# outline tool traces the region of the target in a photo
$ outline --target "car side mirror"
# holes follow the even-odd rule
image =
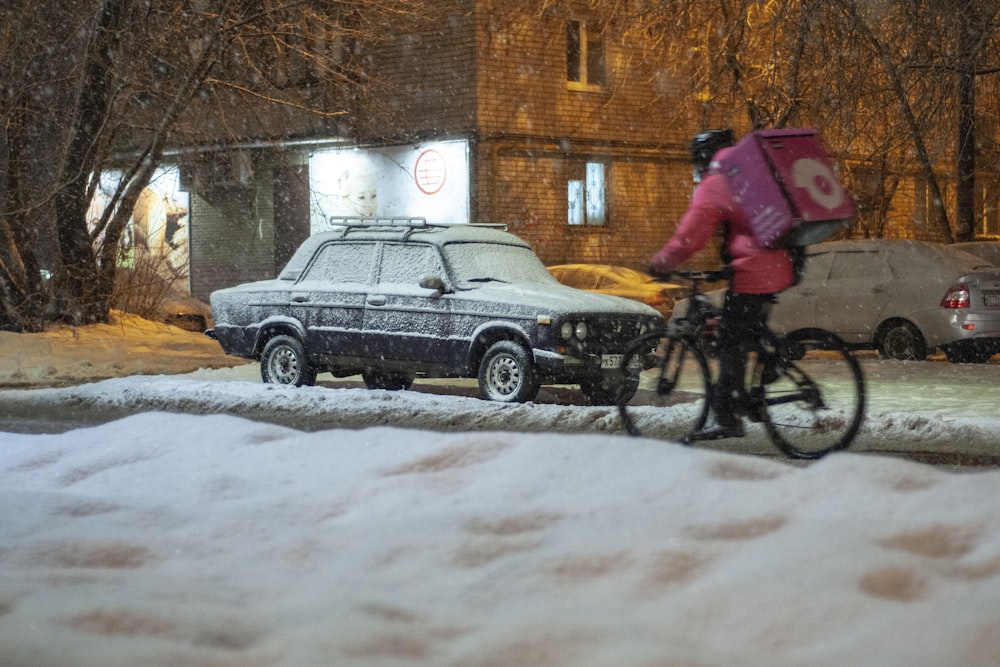
[[[420,277],[419,282],[419,287],[426,289],[434,290],[437,296],[444,294],[447,290],[443,279],[438,276],[430,274],[427,274]]]

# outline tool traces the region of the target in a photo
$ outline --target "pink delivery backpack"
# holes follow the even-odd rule
[[[839,181],[833,163],[814,129],[777,129],[773,130],[759,130],[747,135],[731,148],[719,162],[718,169],[727,176],[735,199],[745,212],[755,239],[761,246],[769,248],[803,246],[824,241],[849,224],[856,214],[854,200]]]

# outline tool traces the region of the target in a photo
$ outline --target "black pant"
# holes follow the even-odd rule
[[[712,400],[718,423],[725,425],[737,422],[736,411],[736,398],[743,387],[747,352],[766,328],[769,306],[773,301],[774,294],[744,294],[729,290],[726,294],[719,328],[718,345],[720,373]]]

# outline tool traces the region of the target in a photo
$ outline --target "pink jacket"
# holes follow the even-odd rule
[[[728,181],[723,174],[710,172],[696,188],[688,209],[679,223],[672,238],[649,261],[655,271],[667,272],[675,269],[705,245],[722,222],[728,220],[730,225],[728,249],[732,259],[733,276],[730,287],[738,293],[762,294],[779,292],[794,285],[794,270],[790,253],[782,249],[766,249],[759,246],[752,237],[748,222],[741,209],[734,203]]]

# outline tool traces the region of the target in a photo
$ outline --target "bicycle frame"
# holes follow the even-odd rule
[[[787,336],[779,336],[765,325],[744,353],[755,359],[739,388],[737,411],[754,422],[763,422],[772,441],[791,457],[816,459],[832,450],[845,448],[858,432],[864,409],[864,383],[857,361],[839,338],[825,331],[799,331]],[[706,356],[714,356],[721,310],[701,292],[701,283],[721,280],[724,273],[706,272],[675,273],[689,282],[688,311],[671,322],[660,332],[637,340],[629,352],[637,354],[658,340],[656,396],[664,397],[677,389],[682,381],[690,386],[690,375],[704,376],[704,391],[699,394],[705,406],[685,441],[705,423],[715,389]],[[625,428],[634,435],[640,434],[635,420],[628,414],[628,400],[618,403]],[[700,371],[682,370],[685,358],[695,362]]]

